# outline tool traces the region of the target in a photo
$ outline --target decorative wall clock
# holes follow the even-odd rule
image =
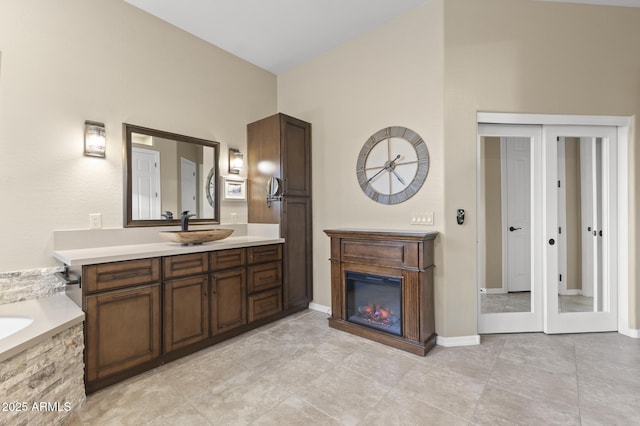
[[[215,200],[217,195],[216,188],[216,180],[215,167],[212,167],[207,177],[206,185],[205,189],[207,199],[210,205],[215,208]]]
[[[356,171],[358,182],[365,195],[378,203],[390,205],[397,204],[405,201],[417,193],[425,181],[429,170],[429,155],[427,147],[423,139],[416,133],[410,129],[398,126],[392,126],[380,130],[374,134],[366,141],[361,150],[357,160]]]

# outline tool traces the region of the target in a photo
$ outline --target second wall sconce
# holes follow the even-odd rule
[[[229,173],[234,174],[239,174],[241,169],[243,168],[243,155],[238,149],[230,148],[229,151]]]
[[[85,147],[85,155],[90,156],[100,157],[104,158],[106,155],[106,132],[104,123],[89,121],[85,121],[85,135],[84,139]]]

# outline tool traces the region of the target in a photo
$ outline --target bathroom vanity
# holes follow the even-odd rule
[[[82,276],[81,303],[86,316],[85,329],[85,376],[86,392],[90,393],[114,383],[288,315],[297,310],[283,310],[282,250],[283,238],[245,237],[230,238],[212,243],[185,247],[169,243],[146,244],[73,250],[58,250],[53,255]]]

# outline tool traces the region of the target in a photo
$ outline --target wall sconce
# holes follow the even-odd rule
[[[85,136],[84,140],[85,144],[85,155],[90,156],[100,157],[104,158],[106,155],[106,132],[104,123],[89,121],[85,121]]]
[[[241,169],[243,168],[243,154],[237,149],[229,148],[229,173],[234,174],[239,174]]]

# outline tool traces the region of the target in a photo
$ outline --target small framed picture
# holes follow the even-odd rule
[[[237,177],[222,176],[223,183],[222,187],[223,191],[223,199],[229,201],[246,201],[246,179]]]

